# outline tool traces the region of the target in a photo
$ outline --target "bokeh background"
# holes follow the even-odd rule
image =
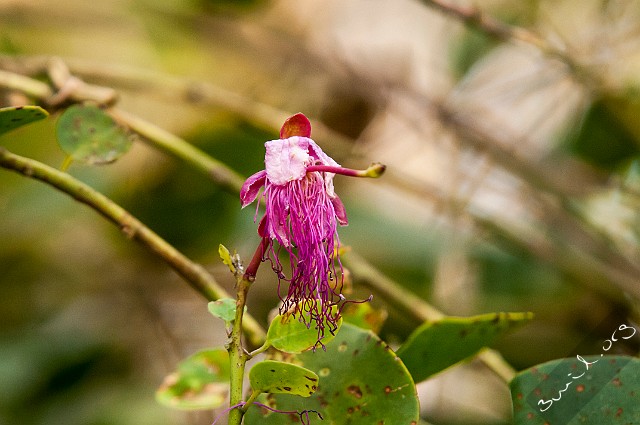
[[[495,346],[516,369],[575,354],[599,354],[599,344],[621,323],[637,324],[640,277],[640,2],[631,0],[496,0],[477,2],[481,12],[524,30],[499,32],[490,20],[463,22],[474,1],[451,1],[459,15],[444,12],[430,1],[390,0],[237,0],[103,0],[0,0],[0,66],[10,67],[17,55],[35,60],[58,55],[84,81],[117,89],[120,107],[181,136],[246,176],[263,168],[264,141],[274,139],[285,116],[300,111],[313,119],[315,140],[342,165],[360,169],[377,160],[389,166],[384,178],[372,181],[335,180],[351,223],[339,233],[343,244],[449,315],[469,315],[493,311],[534,311],[536,319]],[[37,182],[0,169],[0,425],[29,424],[207,424],[214,418],[213,412],[185,413],[170,410],[154,402],[154,391],[179,360],[201,348],[224,344],[224,331],[207,312],[206,302],[169,268],[87,208]],[[241,211],[238,198],[178,161],[136,141],[132,150],[115,164],[96,168],[74,164],[68,171],[112,198],[190,257],[206,266],[228,290],[234,281],[216,256],[220,242],[249,259],[257,243],[253,207]],[[424,418],[435,424],[506,424],[511,416],[508,388],[474,362],[439,375],[419,387]],[[0,145],[59,168],[65,157],[55,142],[55,117],[0,137]],[[249,309],[263,324],[278,301],[273,277],[265,267],[250,295]],[[403,340],[416,325],[375,294],[372,306],[390,311],[381,335],[393,344]],[[354,297],[372,294],[354,275]],[[631,340],[618,351],[637,355],[638,341]],[[0,90],[4,107],[11,100]]]

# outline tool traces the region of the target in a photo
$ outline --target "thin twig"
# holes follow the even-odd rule
[[[242,345],[243,320],[247,318],[247,313],[244,312],[247,297],[251,282],[238,273],[237,278],[237,293],[235,318],[228,346],[229,357],[231,366],[230,377],[230,406],[235,406],[243,401],[243,381],[245,378],[244,370],[248,358]],[[240,425],[245,411],[241,409],[234,409],[229,412],[229,425]]]
[[[50,98],[53,94],[53,92],[49,85],[43,82],[15,73],[0,70],[0,86],[13,90],[16,90],[24,93],[30,96],[43,100]]]
[[[551,52],[555,50],[549,45],[549,43],[537,34],[527,29],[507,24],[482,11],[478,8],[474,6],[463,6],[440,0],[423,0],[424,3],[446,14],[462,21],[467,25],[477,28],[490,35],[500,40],[505,41],[518,40],[535,46],[541,50]]]
[[[137,241],[156,255],[161,258],[191,285],[198,292],[208,299],[215,300],[230,296],[203,267],[189,259],[125,210],[105,196],[69,175],[32,159],[13,154],[4,148],[0,146],[0,167],[15,171],[27,177],[41,181],[69,195],[78,201],[89,206],[118,227],[129,238]],[[265,341],[265,331],[251,316],[245,315],[242,327],[252,345],[259,346]]]

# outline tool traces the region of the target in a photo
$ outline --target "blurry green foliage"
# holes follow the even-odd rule
[[[232,13],[245,12],[249,11],[253,8],[264,4],[268,2],[267,0],[194,0],[197,4],[201,4],[205,10],[214,13]]]
[[[489,299],[498,296],[510,296],[516,298],[526,298],[532,295],[546,294],[547,299],[558,292],[563,285],[564,281],[557,271],[528,254],[523,252],[519,255],[512,251],[508,251],[494,246],[478,245],[473,250],[470,257],[477,268],[477,277],[482,285],[483,293]]]
[[[185,410],[212,409],[223,406],[227,399],[229,390],[228,383],[230,372],[229,356],[225,348],[203,349],[178,363],[176,371],[167,376],[156,393],[156,400],[163,405],[173,408]]]
[[[477,61],[487,54],[500,43],[485,33],[469,28],[471,29],[465,29],[455,42],[452,43],[450,50],[450,56],[451,66],[456,76],[460,78],[466,74]]]
[[[588,162],[606,170],[614,170],[640,153],[640,145],[637,140],[617,114],[609,108],[606,102],[602,100],[598,100],[593,103],[584,116],[580,125],[568,138],[564,143],[568,150]]]
[[[42,327],[24,327],[11,332],[1,334],[0,360],[0,423],[26,425],[51,423],[54,418],[70,425],[133,423],[121,422],[121,418],[105,415],[109,400],[101,402],[93,399],[105,391],[111,391],[111,386],[131,373],[131,365],[127,353],[87,332],[71,329],[49,329]]]
[[[7,33],[2,33],[0,36],[0,52],[12,55],[19,54],[20,50],[11,36]]]

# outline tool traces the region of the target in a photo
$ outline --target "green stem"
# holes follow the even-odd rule
[[[78,201],[87,205],[99,213],[108,220],[119,227],[128,238],[136,240],[154,254],[161,258],[181,276],[197,291],[210,301],[230,296],[203,267],[189,259],[146,226],[121,207],[102,194],[66,173],[57,170],[35,160],[16,155],[0,146],[0,167],[15,171],[27,177],[41,181],[71,196]],[[266,336],[264,330],[255,319],[248,315],[241,323],[250,343],[256,347],[262,345]]]
[[[53,94],[53,92],[49,85],[45,83],[22,75],[0,70],[0,86],[19,91],[37,99],[46,100],[50,98]]]
[[[247,410],[251,405],[257,398],[261,393],[262,392],[257,391],[253,391],[251,395],[244,406],[240,409],[242,410],[246,413]]]
[[[271,346],[271,344],[266,342],[265,343],[265,344],[251,352],[247,355],[248,359],[249,360],[261,353],[262,353],[268,350]]]
[[[243,319],[248,291],[251,285],[250,281],[240,277],[237,282],[237,288],[236,311],[235,318],[228,347],[231,368],[230,373],[230,406],[235,406],[242,402],[243,398],[243,385],[245,365],[248,357],[244,350],[242,343]],[[230,411],[228,425],[240,425],[245,411],[241,409],[234,409]]]

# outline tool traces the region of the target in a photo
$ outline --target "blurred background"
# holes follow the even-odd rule
[[[555,358],[600,353],[600,344],[620,323],[637,324],[640,277],[640,2],[631,0],[496,0],[477,2],[482,12],[516,28],[488,19],[474,26],[473,1],[450,1],[449,13],[430,1],[390,0],[181,0],[48,0],[0,0],[0,66],[9,70],[18,54],[38,62],[57,55],[84,81],[117,89],[120,107],[179,135],[246,176],[263,168],[264,141],[274,139],[287,115],[301,111],[313,119],[315,140],[342,165],[360,169],[377,160],[388,166],[385,177],[371,181],[336,178],[337,189],[347,208],[350,224],[340,232],[341,242],[447,314],[464,316],[494,311],[534,311],[536,319],[495,346],[517,370]],[[179,360],[201,348],[223,345],[225,332],[207,312],[206,302],[171,270],[92,211],[39,183],[0,169],[0,424],[208,424],[213,413],[178,413],[155,403],[154,391]],[[74,164],[68,171],[112,198],[191,258],[204,265],[230,290],[234,280],[216,256],[220,242],[249,259],[258,243],[251,207],[241,211],[239,199],[186,166],[140,142],[117,163],[96,168]],[[423,417],[434,424],[506,424],[510,418],[510,399],[506,386],[474,362],[446,372],[419,386]],[[0,137],[0,146],[60,168],[65,156],[55,143],[55,114],[48,119]],[[263,324],[278,301],[273,276],[264,267],[250,295],[249,309]],[[373,306],[390,311],[381,335],[392,343],[401,342],[416,325],[374,294]],[[354,298],[373,293],[354,276]],[[617,351],[637,355],[638,340],[630,340]]]

